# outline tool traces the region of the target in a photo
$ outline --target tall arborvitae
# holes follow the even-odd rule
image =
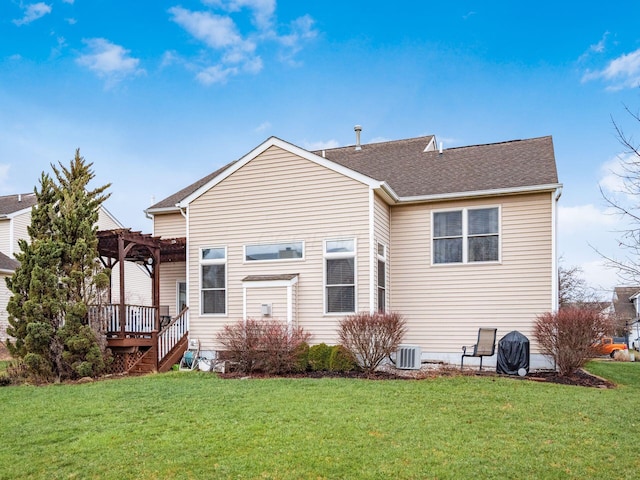
[[[30,242],[20,241],[21,253],[15,255],[20,264],[13,276],[6,281],[13,294],[8,304],[9,320],[8,334],[15,340],[7,342],[11,353],[22,360],[30,377],[41,380],[48,380],[97,375],[105,368],[103,343],[89,324],[87,306],[95,301],[98,287],[102,283],[98,257],[97,224],[99,208],[108,196],[105,192],[109,184],[92,190],[87,189],[89,183],[94,177],[90,164],[86,164],[78,149],[69,168],[52,166],[56,180],[43,173],[40,180],[40,189],[36,189],[37,204],[32,211],[31,225],[28,230]]]

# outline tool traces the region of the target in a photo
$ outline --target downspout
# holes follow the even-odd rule
[[[185,253],[185,264],[186,298],[186,305],[189,306],[190,291],[189,260],[189,224],[188,207],[183,208],[178,204],[176,204],[181,214],[185,219],[185,236],[186,240]],[[187,331],[191,332],[190,331],[190,314],[187,320]]]
[[[558,269],[557,246],[557,239],[558,217],[557,213],[558,207],[558,202],[562,194],[562,186],[559,186],[552,194],[552,300],[551,311],[556,312],[559,307],[559,295],[558,288],[559,290]]]

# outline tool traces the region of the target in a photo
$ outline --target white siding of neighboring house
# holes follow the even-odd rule
[[[463,201],[393,207],[391,213],[391,280],[393,309],[404,315],[408,323],[408,331],[404,343],[421,345],[423,352],[450,355],[451,359],[459,362],[462,345],[474,345],[479,327],[497,327],[497,340],[514,329],[530,338],[532,353],[537,352],[532,332],[536,316],[550,310],[552,305],[552,193],[540,193]],[[499,264],[431,265],[431,211],[440,209],[475,206],[501,206],[501,236],[502,258]]]
[[[154,217],[153,231],[154,236],[165,238],[178,238],[186,236],[186,219],[181,213],[177,212],[175,213],[155,214]]]
[[[18,243],[18,239],[29,239],[28,231],[28,227],[31,222],[31,208],[18,214],[12,219],[13,225],[13,242],[11,255],[8,254],[6,255],[13,256],[20,251]]]
[[[0,273],[0,337],[0,341],[4,342],[8,338],[6,332],[8,325],[8,313],[6,307],[11,296],[11,292],[6,285],[6,277],[11,275]]]
[[[324,167],[276,147],[272,146],[190,204],[188,234],[190,329],[190,337],[199,339],[203,349],[214,349],[216,333],[225,325],[242,319],[243,311],[242,279],[249,275],[300,274],[297,288],[298,324],[313,335],[311,343],[337,343],[337,325],[344,315],[324,315],[324,271],[323,250],[324,240],[340,238],[355,238],[357,243],[356,288],[357,306],[359,310],[369,310],[369,187]],[[228,310],[225,316],[200,315],[199,287],[200,281],[199,255],[201,247],[227,247],[227,288]],[[244,263],[243,258],[243,246],[247,244],[288,241],[305,241],[305,260]],[[267,300],[262,294],[260,301]]]
[[[10,231],[11,225],[11,219],[0,219],[0,251],[6,255],[11,257],[10,249],[11,241]]]
[[[169,312],[172,318],[177,315],[177,300],[178,282],[182,281],[186,281],[186,262],[168,262],[160,264],[160,305],[165,305],[169,306]]]

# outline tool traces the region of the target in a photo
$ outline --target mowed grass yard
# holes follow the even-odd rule
[[[638,478],[640,471],[640,363],[591,362],[588,369],[619,384],[611,390],[558,385],[490,376],[459,376],[422,380],[290,379],[220,380],[214,374],[178,372],[73,385],[0,387],[0,479],[54,478],[75,479],[226,479],[323,479],[534,478],[539,479]]]

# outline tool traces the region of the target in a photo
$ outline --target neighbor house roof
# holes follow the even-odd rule
[[[629,319],[634,319],[636,316],[635,306],[632,301],[632,297],[636,295],[640,292],[640,287],[626,286],[619,287],[615,287],[614,292],[613,305],[615,314],[620,318]]]
[[[386,183],[398,197],[407,200],[414,198],[434,197],[458,193],[471,193],[545,186],[551,188],[559,185],[551,136],[529,139],[445,149],[441,152],[434,148],[435,139],[432,135],[403,140],[364,144],[357,150],[354,145],[310,152],[317,157],[377,181]],[[189,197],[234,165],[234,161],[150,207],[147,212],[154,213],[175,210],[178,203]]]
[[[4,272],[4,273],[16,271],[14,270],[20,265],[18,261],[9,257],[0,251],[0,273]]]
[[[34,193],[30,193],[26,194],[19,194],[0,196],[0,217],[7,216],[22,210],[33,207],[36,203],[36,197]]]

